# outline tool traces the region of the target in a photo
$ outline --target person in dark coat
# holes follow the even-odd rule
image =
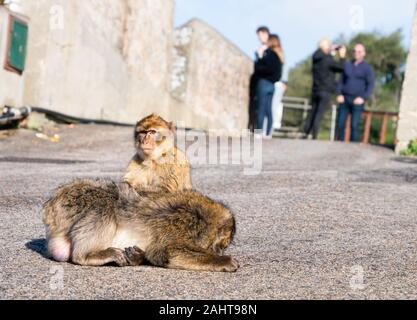
[[[312,105],[312,109],[307,119],[304,129],[305,138],[312,134],[313,139],[317,139],[320,129],[321,122],[325,112],[327,111],[330,105],[332,97],[336,89],[336,73],[341,73],[344,69],[346,54],[346,47],[343,46],[339,47],[332,46],[330,39],[323,39],[319,45],[319,49],[313,54],[313,82],[312,97],[311,101]],[[336,52],[336,48],[340,58],[339,62],[335,60],[332,54]]]
[[[251,76],[250,80],[249,95],[249,119],[248,128],[252,133],[256,127],[256,96],[258,78],[255,72]],[[262,26],[257,29],[256,33],[261,44],[260,48],[257,51],[255,55],[255,64],[259,59],[259,53],[262,49],[262,58],[268,46],[267,45],[270,34],[269,28],[265,26]]]
[[[275,90],[275,83],[281,79],[284,60],[284,56],[279,37],[276,35],[270,35],[268,42],[268,48],[266,51],[258,52],[259,58],[255,65],[255,73],[258,79],[257,84],[257,89],[256,93],[257,99],[257,117],[256,130],[263,130],[264,121],[267,117],[267,127],[266,138],[272,138],[272,132],[273,121],[272,112],[272,101]]]

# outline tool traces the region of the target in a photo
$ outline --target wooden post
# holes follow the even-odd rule
[[[382,119],[382,123],[381,127],[379,143],[382,145],[384,145],[386,140],[386,136],[388,120],[388,114],[384,113]]]
[[[394,139],[394,145],[397,145],[398,142],[397,137],[398,121],[398,116],[392,116],[393,123]]]
[[[346,123],[345,134],[345,141],[346,143],[350,142],[351,130],[351,114],[349,113]]]
[[[366,111],[364,112],[365,116],[365,124],[364,131],[363,142],[364,144],[368,144],[369,143],[370,133],[372,118],[372,112]]]

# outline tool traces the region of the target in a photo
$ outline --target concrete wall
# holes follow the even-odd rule
[[[174,7],[174,0],[97,0],[79,1],[57,0],[21,0],[20,11],[31,18],[28,52],[27,68],[25,72],[24,95],[23,104],[43,107],[78,117],[113,120],[131,123],[153,111],[169,117],[169,65],[172,42]]]
[[[24,104],[34,106],[38,106],[79,117],[105,119],[124,120],[126,107],[125,93],[128,81],[127,69],[122,57],[122,17],[123,11],[122,2],[118,1],[104,0],[101,6],[99,1],[85,1],[45,0],[40,3],[28,0],[22,4],[24,10],[31,18],[25,86]],[[105,18],[111,12],[103,10],[107,4],[115,17],[106,23]],[[63,26],[59,22],[61,15],[63,19]]]
[[[250,58],[211,27],[199,20],[193,20],[176,30],[175,39],[173,70],[171,80],[172,95],[176,101],[177,118],[201,129],[228,129],[247,128],[248,114],[247,108],[248,102],[250,76],[253,71],[253,63]]]
[[[24,75],[20,75],[16,73],[5,70],[4,67],[6,61],[7,47],[9,35],[8,33],[9,27],[9,12],[5,7],[0,7],[0,108],[6,105],[16,107],[20,107],[23,102],[23,93]],[[27,20],[21,17],[19,18]]]
[[[22,77],[3,70],[0,71],[0,103],[5,104],[5,96],[9,98],[8,103],[17,106],[37,106],[83,118],[101,119],[132,123],[152,112],[157,113],[171,120],[182,120],[187,127],[202,129],[231,129],[246,128],[249,79],[253,66],[252,60],[215,30],[201,21],[194,20],[174,32],[175,0],[88,0],[84,1],[52,0],[21,0],[13,9],[30,18],[26,69]],[[6,14],[0,17],[0,26],[5,25]],[[3,33],[0,28],[0,40],[4,41]]]
[[[413,26],[411,46],[408,58],[404,84],[400,108],[400,117],[398,125],[397,136],[398,141],[397,148],[397,152],[398,152],[406,148],[410,140],[417,139],[417,6],[416,8],[416,13]]]
[[[172,110],[170,101],[171,97],[169,92],[170,82],[171,58],[173,43],[174,24],[175,0],[129,0],[131,13],[129,16],[127,38],[126,43],[128,43],[126,51],[126,56],[130,83],[127,97],[128,113],[135,114],[139,109],[142,116],[154,112],[158,113],[164,117],[171,118],[171,114],[176,110]]]

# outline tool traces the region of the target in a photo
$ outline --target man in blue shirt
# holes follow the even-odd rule
[[[371,66],[365,61],[366,50],[363,44],[356,44],[353,53],[354,57],[353,61],[345,64],[344,70],[340,78],[337,88],[337,101],[339,105],[338,132],[337,136],[339,140],[344,140],[346,123],[349,113],[351,114],[351,135],[350,140],[353,142],[359,142],[360,140],[359,126],[360,126],[361,115],[364,110],[365,104],[366,102],[372,94],[375,86],[375,80],[374,73]]]

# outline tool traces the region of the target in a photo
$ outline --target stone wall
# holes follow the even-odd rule
[[[126,43],[128,43],[126,54],[127,65],[129,70],[129,85],[127,98],[128,112],[135,115],[139,109],[141,116],[154,112],[164,117],[171,118],[172,110],[170,102],[171,97],[169,91],[171,63],[171,53],[173,45],[175,0],[128,0],[131,12],[129,16]]]
[[[8,97],[7,103],[16,106],[38,106],[81,118],[100,119],[131,123],[153,112],[172,120],[181,120],[185,126],[200,129],[233,129],[246,128],[249,79],[253,66],[252,60],[215,30],[201,21],[193,20],[174,32],[175,0],[92,0],[84,1],[52,0],[20,0],[14,9],[29,19],[29,35],[26,68],[22,77],[4,70],[0,70],[0,103],[5,104],[6,92]],[[0,17],[0,27],[5,24],[7,13]],[[0,41],[4,41],[4,32],[0,28]],[[0,47],[1,54],[5,53],[4,47]]]
[[[153,111],[169,117],[169,92],[170,48],[172,44],[174,0],[97,0],[79,1],[57,0],[21,0],[20,11],[30,18],[27,66],[25,73],[23,104],[39,106],[67,114],[85,118],[104,119],[131,123]]]
[[[417,7],[413,26],[412,37],[410,52],[408,57],[404,84],[400,108],[400,117],[398,125],[397,136],[398,141],[397,148],[397,153],[406,148],[410,140],[417,139]]]
[[[175,31],[175,41],[173,69],[171,80],[171,88],[178,112],[177,120],[181,120],[191,124],[195,127],[202,129],[238,129],[247,127],[248,115],[247,107],[248,101],[250,76],[253,71],[253,64],[252,60],[214,29],[201,21],[194,19]]]

